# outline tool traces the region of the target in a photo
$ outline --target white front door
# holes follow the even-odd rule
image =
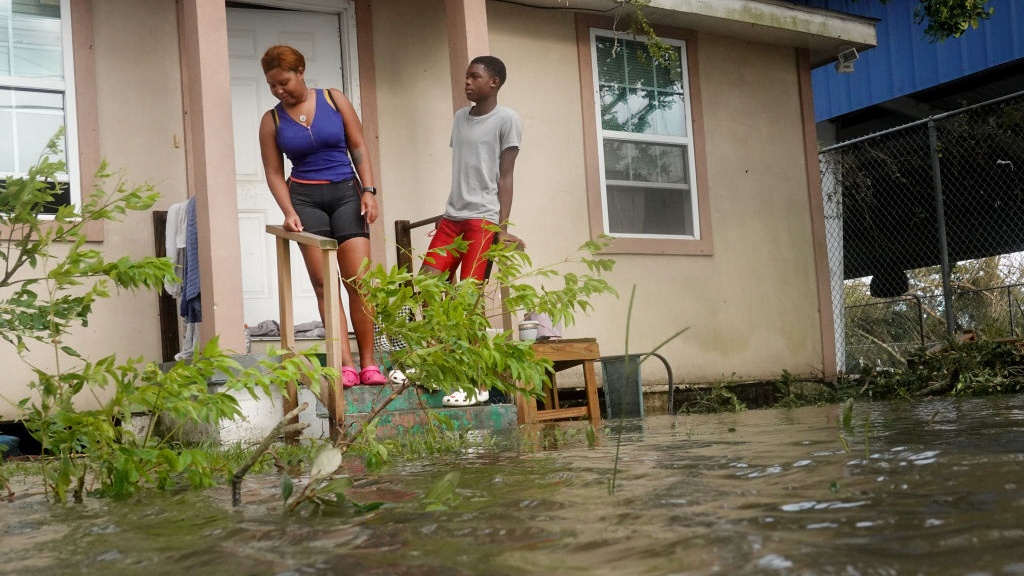
[[[343,89],[354,103],[358,102],[350,93],[351,86],[344,77],[356,75],[342,66],[342,48],[355,43],[345,41],[345,35],[352,32],[344,25],[345,13],[320,13],[277,10],[230,8],[227,12],[235,160],[245,322],[252,327],[265,319],[279,320],[275,241],[265,230],[266,224],[282,224],[283,216],[266,183],[259,149],[258,128],[262,115],[278,103],[266,83],[260,60],[266,49],[274,44],[287,44],[299,50],[306,57],[306,85],[316,88],[337,87]],[[320,320],[315,298],[299,251],[293,243],[292,250],[293,306],[295,323]],[[342,290],[345,311],[349,309],[346,292]],[[291,164],[286,162],[286,175]]]

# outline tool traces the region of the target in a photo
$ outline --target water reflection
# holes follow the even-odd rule
[[[277,479],[271,476],[246,480],[244,507],[231,509],[229,490],[149,496],[125,502],[92,501],[80,506],[53,507],[32,496],[1,506],[0,523],[5,553],[0,574],[33,574],[463,574],[1024,574],[1022,463],[1024,396],[856,406],[850,429],[837,426],[841,407],[751,411],[738,414],[650,417],[642,421],[607,422],[594,443],[583,434],[547,433],[550,441],[519,450],[478,449],[462,457],[421,461],[356,481],[353,499],[388,503],[365,515],[352,510],[286,515],[277,497]],[[427,512],[420,497],[447,472],[460,470],[457,506],[447,511]],[[608,491],[619,451],[614,494]]]

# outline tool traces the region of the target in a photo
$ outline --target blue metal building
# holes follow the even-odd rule
[[[839,141],[983,101],[1024,90],[1024,3],[1020,0],[989,0],[989,5],[996,10],[991,19],[982,21],[979,28],[969,30],[961,37],[934,43],[924,35],[924,24],[914,23],[914,10],[919,4],[917,0],[890,0],[884,4],[879,0],[792,0],[797,4],[840,11],[878,19],[878,47],[859,53],[852,72],[839,72],[832,66],[824,66],[814,70],[812,75],[816,117],[819,122],[829,122],[835,130],[834,138]]]

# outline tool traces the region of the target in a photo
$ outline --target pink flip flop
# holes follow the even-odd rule
[[[342,366],[341,373],[342,378],[341,379],[344,388],[350,388],[359,384],[360,380],[359,374],[352,366]]]
[[[359,377],[362,385],[379,386],[387,383],[387,379],[381,372],[378,366],[371,365],[363,368],[359,373]]]

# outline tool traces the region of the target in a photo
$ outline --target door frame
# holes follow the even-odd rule
[[[359,76],[359,63],[357,41],[356,8],[354,0],[264,0],[252,1],[242,0],[235,3],[249,5],[255,8],[268,7],[307,12],[314,12],[335,14],[339,15],[339,25],[342,32],[341,43],[342,79],[343,85],[339,87],[350,101],[358,113],[362,116]]]

